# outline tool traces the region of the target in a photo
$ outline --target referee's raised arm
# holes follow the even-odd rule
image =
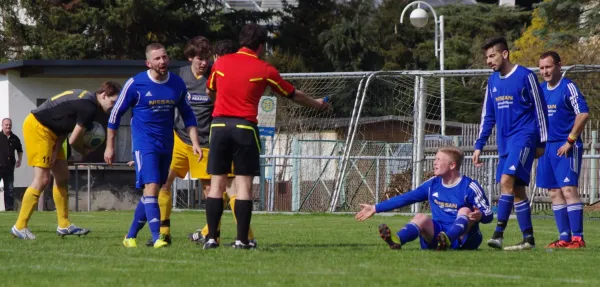
[[[210,145],[207,170],[211,177],[211,182],[206,204],[206,213],[209,232],[204,248],[215,248],[219,246],[218,237],[218,226],[223,210],[223,185],[227,183],[227,174],[231,172],[232,166],[237,190],[235,214],[237,221],[237,239],[232,247],[246,249],[256,247],[248,242],[248,233],[253,206],[252,197],[252,182],[254,176],[260,176],[260,154],[261,146],[258,135],[257,120],[259,102],[266,88],[270,87],[274,92],[299,104],[319,110],[330,109],[329,104],[322,99],[313,99],[283,79],[275,68],[258,57],[263,54],[267,36],[266,30],[255,24],[248,24],[243,27],[239,36],[240,49],[235,53],[222,56],[213,65],[207,84],[207,92],[214,103],[213,119],[211,125]]]

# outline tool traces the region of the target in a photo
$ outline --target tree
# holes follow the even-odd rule
[[[560,23],[564,20],[549,21],[541,15],[557,15],[567,10],[564,9],[574,9],[573,14],[565,17],[572,21],[586,15],[585,13],[593,13],[580,10],[570,1],[563,2],[569,7],[563,7],[559,5],[553,0],[546,0],[536,7],[533,13],[532,23],[523,34],[515,43],[513,57],[516,61],[525,65],[537,66],[540,53],[549,50],[554,50],[560,54],[564,64],[572,65],[577,64],[590,64],[599,62],[600,47],[598,44],[599,36],[591,26],[587,26],[588,32],[584,31],[584,36],[577,36],[577,34],[582,32],[570,22]],[[592,5],[598,5],[598,3],[588,5],[588,11],[595,9]]]
[[[270,18],[275,14],[271,11],[263,12],[237,11],[230,13],[222,13],[222,2],[214,0],[76,0],[30,1],[7,0],[0,2],[2,14],[2,25],[0,29],[0,38],[9,40],[4,44],[10,52],[9,59],[144,59],[144,47],[151,42],[160,42],[166,46],[174,59],[182,59],[182,48],[187,40],[198,35],[208,36],[210,39],[237,38],[237,33],[243,24],[250,21],[257,22]],[[15,7],[20,7],[29,21],[21,21]]]
[[[324,49],[323,51],[332,64],[336,71],[352,71],[365,70],[368,65],[372,70],[374,67],[371,61],[366,61],[372,53],[371,47],[373,46],[375,30],[371,23],[371,20],[374,9],[372,0],[359,0],[350,2],[346,5],[351,15],[342,17],[340,21],[327,30],[319,34],[318,38]]]
[[[600,17],[596,17],[600,12],[600,2],[596,0],[551,0],[534,5],[539,12],[539,15],[543,22],[542,28],[535,33],[539,36],[546,39],[550,45],[558,45],[566,43],[574,43],[584,37],[597,36],[600,32]]]
[[[327,30],[335,24],[335,20],[339,17],[340,12],[334,0],[308,0],[298,1],[297,6],[293,6],[284,0],[284,7],[279,26],[275,32],[278,36],[273,42],[278,51],[283,54],[290,55],[298,55],[310,70],[314,72],[320,72],[331,71],[333,68],[323,51],[323,45],[319,42],[318,37],[322,32]]]

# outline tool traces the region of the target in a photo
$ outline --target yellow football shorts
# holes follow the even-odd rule
[[[23,122],[23,132],[25,148],[28,164],[30,166],[44,168],[50,168],[52,155],[58,136],[52,131],[37,120],[34,115],[30,113]],[[58,149],[56,160],[66,160],[64,149]]]
[[[174,145],[170,169],[174,171],[179,178],[184,178],[189,170],[191,178],[202,179],[209,179],[212,177],[207,172],[209,149],[207,148],[202,148],[202,159],[198,163],[198,155],[194,155],[192,146],[187,144],[181,140],[175,132],[174,137]],[[227,177],[235,177],[234,173],[230,173]]]

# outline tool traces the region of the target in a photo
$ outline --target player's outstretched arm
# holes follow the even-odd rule
[[[363,221],[373,216],[376,212],[376,210],[375,205],[365,204],[360,204],[361,210],[355,215],[355,219],[358,221]]]
[[[324,99],[316,99],[312,98],[307,95],[302,91],[297,89],[290,83],[282,78],[278,71],[272,66],[267,66],[267,83],[271,88],[275,92],[282,96],[290,99],[294,102],[300,105],[307,107],[312,108],[319,111],[330,110],[331,108],[330,104]]]
[[[293,97],[290,99],[296,103],[303,106],[312,108],[318,111],[330,110],[331,108],[330,104],[326,101],[326,98],[316,99],[310,97],[306,95],[303,91],[299,90],[295,90]]]
[[[107,127],[106,146],[105,150],[104,159],[107,164],[112,165],[114,158],[114,142],[118,128],[119,128],[122,115],[132,106],[136,103],[138,99],[135,91],[134,84],[134,79],[130,78],[125,84],[119,95],[117,100],[110,113]]]
[[[431,187],[431,181],[427,181],[420,186],[416,189],[400,195],[391,198],[387,200],[380,203],[374,205],[364,204],[360,204],[361,211],[355,215],[355,219],[359,221],[363,221],[369,218],[375,214],[392,210],[406,206],[417,202],[421,202],[427,200],[430,187]]]

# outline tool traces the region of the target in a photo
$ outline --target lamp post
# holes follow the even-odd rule
[[[428,16],[426,11],[421,8],[421,4],[425,6],[430,10],[433,15],[435,23],[434,41],[435,45],[435,55],[439,60],[440,70],[444,70],[444,19],[442,15],[438,17],[433,7],[429,4],[423,1],[413,1],[406,6],[402,12],[400,19],[402,25],[404,16],[408,9],[416,5],[416,9],[413,10],[410,15],[410,21],[412,25],[418,28],[424,27],[428,22]],[[441,111],[440,115],[441,127],[441,134],[446,135],[445,108],[445,80],[442,76],[440,79],[440,105]]]

